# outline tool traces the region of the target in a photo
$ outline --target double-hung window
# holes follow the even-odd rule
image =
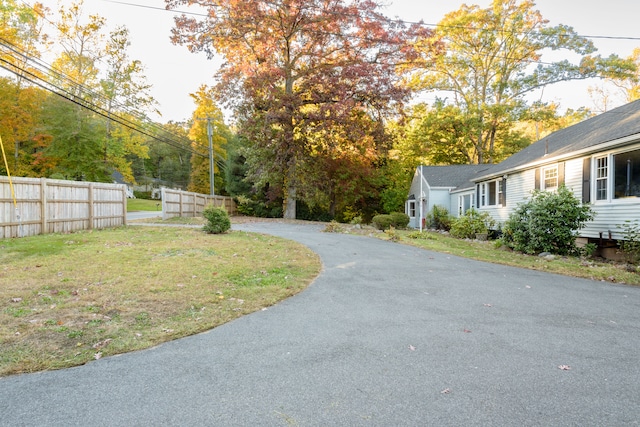
[[[414,200],[409,200],[408,203],[408,211],[409,217],[414,218],[416,217],[416,201]]]
[[[640,149],[636,150],[613,153],[603,156],[593,158],[593,189],[596,201],[610,201],[620,199],[636,198],[640,197]]]
[[[608,178],[609,174],[608,161],[609,160],[608,156],[603,157],[595,158],[595,195],[596,200],[608,200]]]
[[[494,180],[480,184],[479,185],[480,196],[479,199],[479,207],[490,206],[495,206],[503,203],[504,197],[503,185],[502,180]]]
[[[552,191],[557,190],[558,186],[558,178],[559,178],[557,165],[543,168],[543,178],[542,183],[543,185],[542,190],[548,191]]]

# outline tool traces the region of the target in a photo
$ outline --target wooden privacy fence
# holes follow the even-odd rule
[[[203,211],[208,205],[212,204],[219,207],[224,207],[230,216],[236,214],[236,207],[235,203],[231,197],[205,195],[197,193],[162,188],[162,211],[164,220],[174,217],[190,217],[201,216]]]
[[[63,233],[89,229],[98,229],[126,225],[126,185],[114,184],[57,180],[41,178],[12,178],[17,208],[15,208],[8,177],[0,176],[0,238],[23,237],[34,235],[52,233]]]

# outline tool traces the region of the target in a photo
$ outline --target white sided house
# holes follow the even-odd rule
[[[596,215],[578,235],[602,247],[615,247],[615,241],[623,238],[621,226],[628,220],[640,220],[640,99],[549,135],[489,169],[486,174],[474,179],[476,187],[475,206],[481,211],[487,212],[501,225],[508,219],[510,213],[521,203],[529,199],[533,190],[554,191],[561,185],[565,185],[584,203],[590,203]]]
[[[429,212],[437,205],[446,208],[451,215],[456,216],[463,214],[474,206],[475,185],[473,179],[488,172],[493,165],[483,165],[421,166],[417,167],[411,184],[404,212],[410,217],[409,227],[422,229],[425,225],[424,220]]]

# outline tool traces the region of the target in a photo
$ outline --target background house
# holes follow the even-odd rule
[[[415,228],[421,228],[421,221],[436,205],[446,208],[452,216],[457,216],[474,206],[473,205],[475,186],[473,179],[487,170],[494,165],[484,165],[461,165],[439,166],[418,166],[414,174],[405,208],[405,212],[410,218],[409,226]]]

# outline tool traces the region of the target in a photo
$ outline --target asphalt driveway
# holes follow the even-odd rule
[[[568,426],[620,426],[640,424],[640,288],[570,278],[478,262],[370,238],[320,232],[319,226],[252,222],[234,228],[278,235],[304,243],[321,256],[325,270],[307,290],[269,309],[240,318],[206,333],[168,343],[149,350],[101,359],[75,369],[0,378],[0,425],[7,426],[137,426]]]

